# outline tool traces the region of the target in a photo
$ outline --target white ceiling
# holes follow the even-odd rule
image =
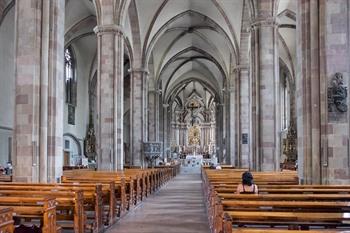
[[[156,83],[162,83],[155,88],[171,88],[162,93],[172,93],[174,89],[179,88],[188,79],[198,80],[203,85],[215,90],[218,98],[222,96],[222,90],[229,81],[229,75],[237,62],[236,57],[239,52],[243,5],[244,0],[132,0],[136,2],[129,8],[138,15],[139,28],[135,28],[135,23],[127,17],[124,27],[125,34],[133,50],[137,39],[141,42],[139,46],[144,54],[136,54],[137,60],[142,58]],[[66,13],[65,28],[66,32],[83,22],[88,18],[96,16],[92,0],[66,0]],[[279,28],[280,37],[284,41],[280,42],[281,56],[290,67],[295,65],[295,28]],[[279,24],[293,25],[297,24],[294,17],[296,10],[296,0],[279,0],[278,13],[278,20]],[[85,29],[80,29],[68,36],[74,37],[91,32],[95,23],[90,18],[90,23],[85,24]]]

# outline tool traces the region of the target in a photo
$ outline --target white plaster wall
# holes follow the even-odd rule
[[[0,120],[0,126],[13,127],[14,105],[15,86],[14,55],[14,23],[15,19],[14,16],[15,12],[13,7],[8,13],[0,27],[0,91],[1,95],[0,102],[0,111],[1,115]]]
[[[88,87],[91,67],[96,50],[96,40],[95,36],[89,36],[78,40],[72,44],[73,48],[76,58],[76,69],[77,91],[77,106],[75,112],[75,125],[68,124],[68,106],[69,105],[65,104],[64,120],[64,133],[69,133],[73,135],[80,141],[83,150],[83,140],[85,136],[88,124],[89,118],[89,106]]]
[[[15,90],[15,67],[14,58],[15,54],[14,47],[14,38],[15,16],[15,9],[16,8],[12,7],[4,19],[0,27],[0,165],[5,165],[8,159],[9,154],[8,145],[8,138],[12,136],[12,131],[14,124],[14,112]]]
[[[8,130],[0,129],[0,165],[4,166],[5,164],[6,166],[7,161],[10,160],[9,155],[9,138],[13,137],[12,136],[12,130]]]

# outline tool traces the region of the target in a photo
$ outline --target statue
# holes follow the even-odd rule
[[[85,140],[85,152],[88,153],[95,153],[96,151],[96,139],[95,135],[94,130],[93,128],[89,128],[86,135]]]
[[[328,111],[333,113],[335,109],[336,110],[342,113],[347,112],[348,107],[347,106],[346,102],[347,94],[347,87],[344,86],[343,77],[342,73],[337,72],[332,79],[331,84],[331,86],[328,91]]]
[[[297,133],[295,124],[292,120],[288,129],[287,136],[283,141],[283,153],[286,157],[286,158],[281,165],[281,169],[296,170],[297,168]]]
[[[96,137],[95,135],[93,122],[92,118],[92,114],[90,114],[90,120],[85,139],[84,140],[84,148],[86,156],[91,160],[95,160],[96,150]]]

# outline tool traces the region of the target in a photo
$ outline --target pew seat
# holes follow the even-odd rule
[[[13,211],[13,208],[9,207],[0,207],[0,232],[3,233],[13,233],[14,231]]]
[[[259,229],[249,228],[235,228],[237,229],[232,229],[231,233],[350,233],[350,231],[342,230],[332,230],[328,229],[310,230],[297,230],[279,229],[263,228]]]
[[[55,198],[45,197],[28,197],[22,196],[20,197],[0,197],[0,208],[11,208],[13,211],[13,217],[16,219],[35,219],[40,221],[42,233],[56,233],[60,228],[56,224],[56,202]]]

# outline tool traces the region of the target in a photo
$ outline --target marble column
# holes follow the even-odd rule
[[[279,134],[280,130],[279,117],[279,101],[278,94],[279,90],[278,61],[278,47],[277,32],[278,26],[276,23],[271,11],[274,5],[274,1],[258,1],[257,6],[258,16],[253,21],[251,28],[251,50],[252,58],[251,58],[253,70],[252,75],[252,89],[252,99],[253,103],[252,108],[253,117],[252,121],[253,125],[253,139],[252,147],[257,149],[253,154],[255,157],[255,169],[265,171],[279,170],[279,157],[280,151]]]
[[[63,138],[63,102],[62,97],[64,93],[63,85],[64,39],[64,14],[65,2],[57,0],[48,1],[32,0],[34,1],[18,0],[15,5],[16,17],[16,39],[15,43],[16,51],[15,69],[16,77],[15,124],[13,147],[13,156],[14,178],[17,181],[30,182],[53,182],[62,175],[63,152],[62,142]]]
[[[146,102],[145,97],[146,93],[147,93],[145,89],[148,72],[147,70],[140,68],[133,68],[129,71],[131,74],[131,100],[130,104],[131,114],[131,149],[132,163],[134,166],[138,166],[143,167],[145,162],[142,151],[144,139],[146,135],[145,134],[145,124],[146,120],[145,117],[146,115],[144,111]]]

